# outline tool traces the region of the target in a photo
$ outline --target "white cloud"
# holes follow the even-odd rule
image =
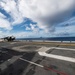
[[[53,32],[54,30],[56,25],[60,23],[65,21],[67,18],[67,20],[71,18],[72,15],[75,10],[75,0],[17,0],[17,2],[14,1],[16,0],[1,0],[0,3],[0,7],[6,11],[11,17],[13,20],[12,22],[11,22],[4,18],[4,16],[1,12],[0,15],[0,26],[1,28],[12,29],[12,26],[16,24],[18,24],[22,22],[23,22],[24,18],[27,18],[25,17],[29,18],[35,22],[37,22],[37,26],[47,32],[50,32],[48,31]],[[40,30],[33,25],[31,25],[31,30],[35,31],[38,30],[36,31]],[[27,26],[27,30],[29,29]]]
[[[9,21],[5,19],[6,17],[4,14],[0,13],[0,28],[5,28],[3,29],[11,30],[12,28],[10,25]]]
[[[4,37],[3,36],[3,32],[1,30],[0,32],[0,38]]]
[[[12,28],[10,25],[9,21],[4,19],[0,17],[0,28],[5,28],[3,29],[11,30]]]
[[[63,0],[19,0],[18,4],[19,2],[19,10],[25,18],[26,17],[27,17],[38,23],[38,26],[41,28],[47,30],[45,31],[49,30],[52,31],[51,27],[52,28],[53,27],[54,29],[53,25],[60,23],[64,21],[66,21],[64,20],[70,17],[71,17],[72,14],[75,8],[74,9],[75,0],[65,0],[67,1]]]
[[[31,30],[31,28],[26,26],[26,30]]]
[[[32,30],[35,32],[39,32],[39,27],[38,29],[37,25],[31,24],[30,23],[31,29]]]
[[[40,31],[40,27],[39,29],[36,24],[30,24],[30,27],[26,26],[25,25],[26,29],[24,30],[29,30],[35,32],[39,32]]]
[[[0,2],[2,8],[10,15],[13,20],[12,25],[21,23],[23,20],[23,18],[21,14],[18,9],[17,3],[13,0],[3,0],[3,2]]]
[[[40,37],[46,37],[50,35],[48,33],[47,35],[44,31],[40,31],[38,32],[33,31],[31,32],[21,32],[15,33],[17,32],[11,34],[13,35],[17,38],[27,38]],[[11,35],[10,32],[9,34]]]
[[[5,18],[7,17],[0,12],[0,18]]]
[[[53,34],[56,36],[61,36],[59,37],[68,36],[74,36],[75,32],[75,26],[71,24],[71,25],[64,27],[60,27],[56,28],[56,30]]]

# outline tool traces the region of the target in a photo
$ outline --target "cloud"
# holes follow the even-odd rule
[[[19,10],[22,14],[23,16],[29,18],[38,23],[38,26],[43,29],[47,31],[54,31],[54,25],[58,24],[59,23],[64,22],[66,20],[70,19],[73,13],[75,8],[74,9],[75,0],[65,0],[67,1],[63,0],[19,0],[18,3],[19,3],[18,7],[19,5]]]
[[[23,32],[15,33],[17,32],[11,34],[13,35],[17,38],[32,38],[43,37],[47,37],[48,36],[49,38],[50,35],[53,36],[50,34],[47,34],[43,31],[41,31],[37,32],[34,31],[30,32]],[[9,34],[11,35],[10,32]]]
[[[26,26],[26,30],[31,30],[31,28]]]
[[[37,24],[30,24],[29,27],[25,25],[26,30],[25,28],[25,30],[29,31],[38,32],[40,31],[40,28],[38,28]]]
[[[58,37],[59,36],[60,37],[67,36],[67,37],[71,36],[75,36],[74,33],[75,35],[75,25],[69,24],[71,25],[69,25],[65,27],[66,26],[60,27],[56,27],[56,31],[52,34]]]
[[[69,26],[74,25],[75,25],[75,17],[73,17],[67,21],[63,21],[65,22],[58,24],[61,26],[66,26],[71,25]]]
[[[18,9],[17,2],[16,4],[15,0],[3,0],[3,2],[0,2],[2,9],[4,9],[11,17],[13,21],[12,22],[12,26],[14,24],[18,24],[22,22],[23,20],[23,18],[21,14]]]
[[[14,0],[2,0],[0,1],[0,9],[4,11],[0,12],[0,28],[6,29],[6,30],[10,30],[13,29],[13,26],[18,24],[17,24],[22,23],[24,18],[22,17],[21,13],[18,11],[18,8],[16,2]],[[7,13],[7,14],[4,14],[4,13]],[[7,15],[7,14],[9,14]],[[9,15],[9,16],[8,16]]]
[[[8,20],[4,18],[4,16],[1,12],[0,15],[1,15],[0,18],[0,23],[1,21],[0,27],[8,29],[13,29],[11,28],[15,25],[23,22],[25,18],[28,18],[35,22],[37,22],[37,24],[38,28],[37,29],[34,25],[30,25],[31,30],[34,30],[32,31],[42,29],[46,32],[53,32],[55,31],[55,27],[59,24],[68,20],[72,17],[74,12],[75,12],[75,0],[65,0],[67,1],[63,0],[1,0],[0,3],[0,8],[6,11],[11,17],[11,21],[9,20],[10,18]],[[28,30],[29,28],[27,27],[26,29]]]
[[[5,16],[1,13],[0,14],[0,28],[5,28],[3,29],[11,30],[12,28],[10,25],[9,21],[5,19],[7,17]]]
[[[0,31],[0,38],[3,38],[4,36],[3,37],[3,33],[4,32]]]
[[[1,13],[0,14],[0,18],[6,18],[6,16]]]

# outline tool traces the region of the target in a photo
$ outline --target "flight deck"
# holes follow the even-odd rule
[[[67,42],[41,42],[42,41],[38,42],[34,42],[30,41],[32,42],[19,41],[15,41],[13,42],[0,42],[0,75],[75,75],[75,43]]]

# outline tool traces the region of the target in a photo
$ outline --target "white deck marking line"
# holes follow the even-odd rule
[[[75,51],[75,49],[68,48],[64,48],[56,47],[50,47],[50,49],[57,49],[64,50],[68,50]]]
[[[33,65],[46,69],[44,70],[52,71],[61,75],[68,75],[66,73],[58,71],[58,70],[53,69],[46,66],[41,65],[31,61],[21,58],[19,58],[19,59],[29,63],[31,64],[35,64]]]
[[[38,51],[39,55],[48,57],[57,59],[67,61],[75,63],[75,58],[68,57],[57,55],[52,54],[48,54],[44,52],[39,52]]]
[[[35,50],[39,52],[44,52],[52,48],[46,47],[40,47],[42,48]]]
[[[20,58],[19,59],[29,63],[32,64],[33,64],[40,67],[44,67],[44,66],[31,61],[25,60],[27,59]]]

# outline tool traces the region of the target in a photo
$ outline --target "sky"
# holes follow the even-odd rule
[[[66,37],[75,36],[75,0],[0,0],[0,38],[7,36],[12,36],[12,35],[16,37],[17,38],[28,38],[45,37]]]

